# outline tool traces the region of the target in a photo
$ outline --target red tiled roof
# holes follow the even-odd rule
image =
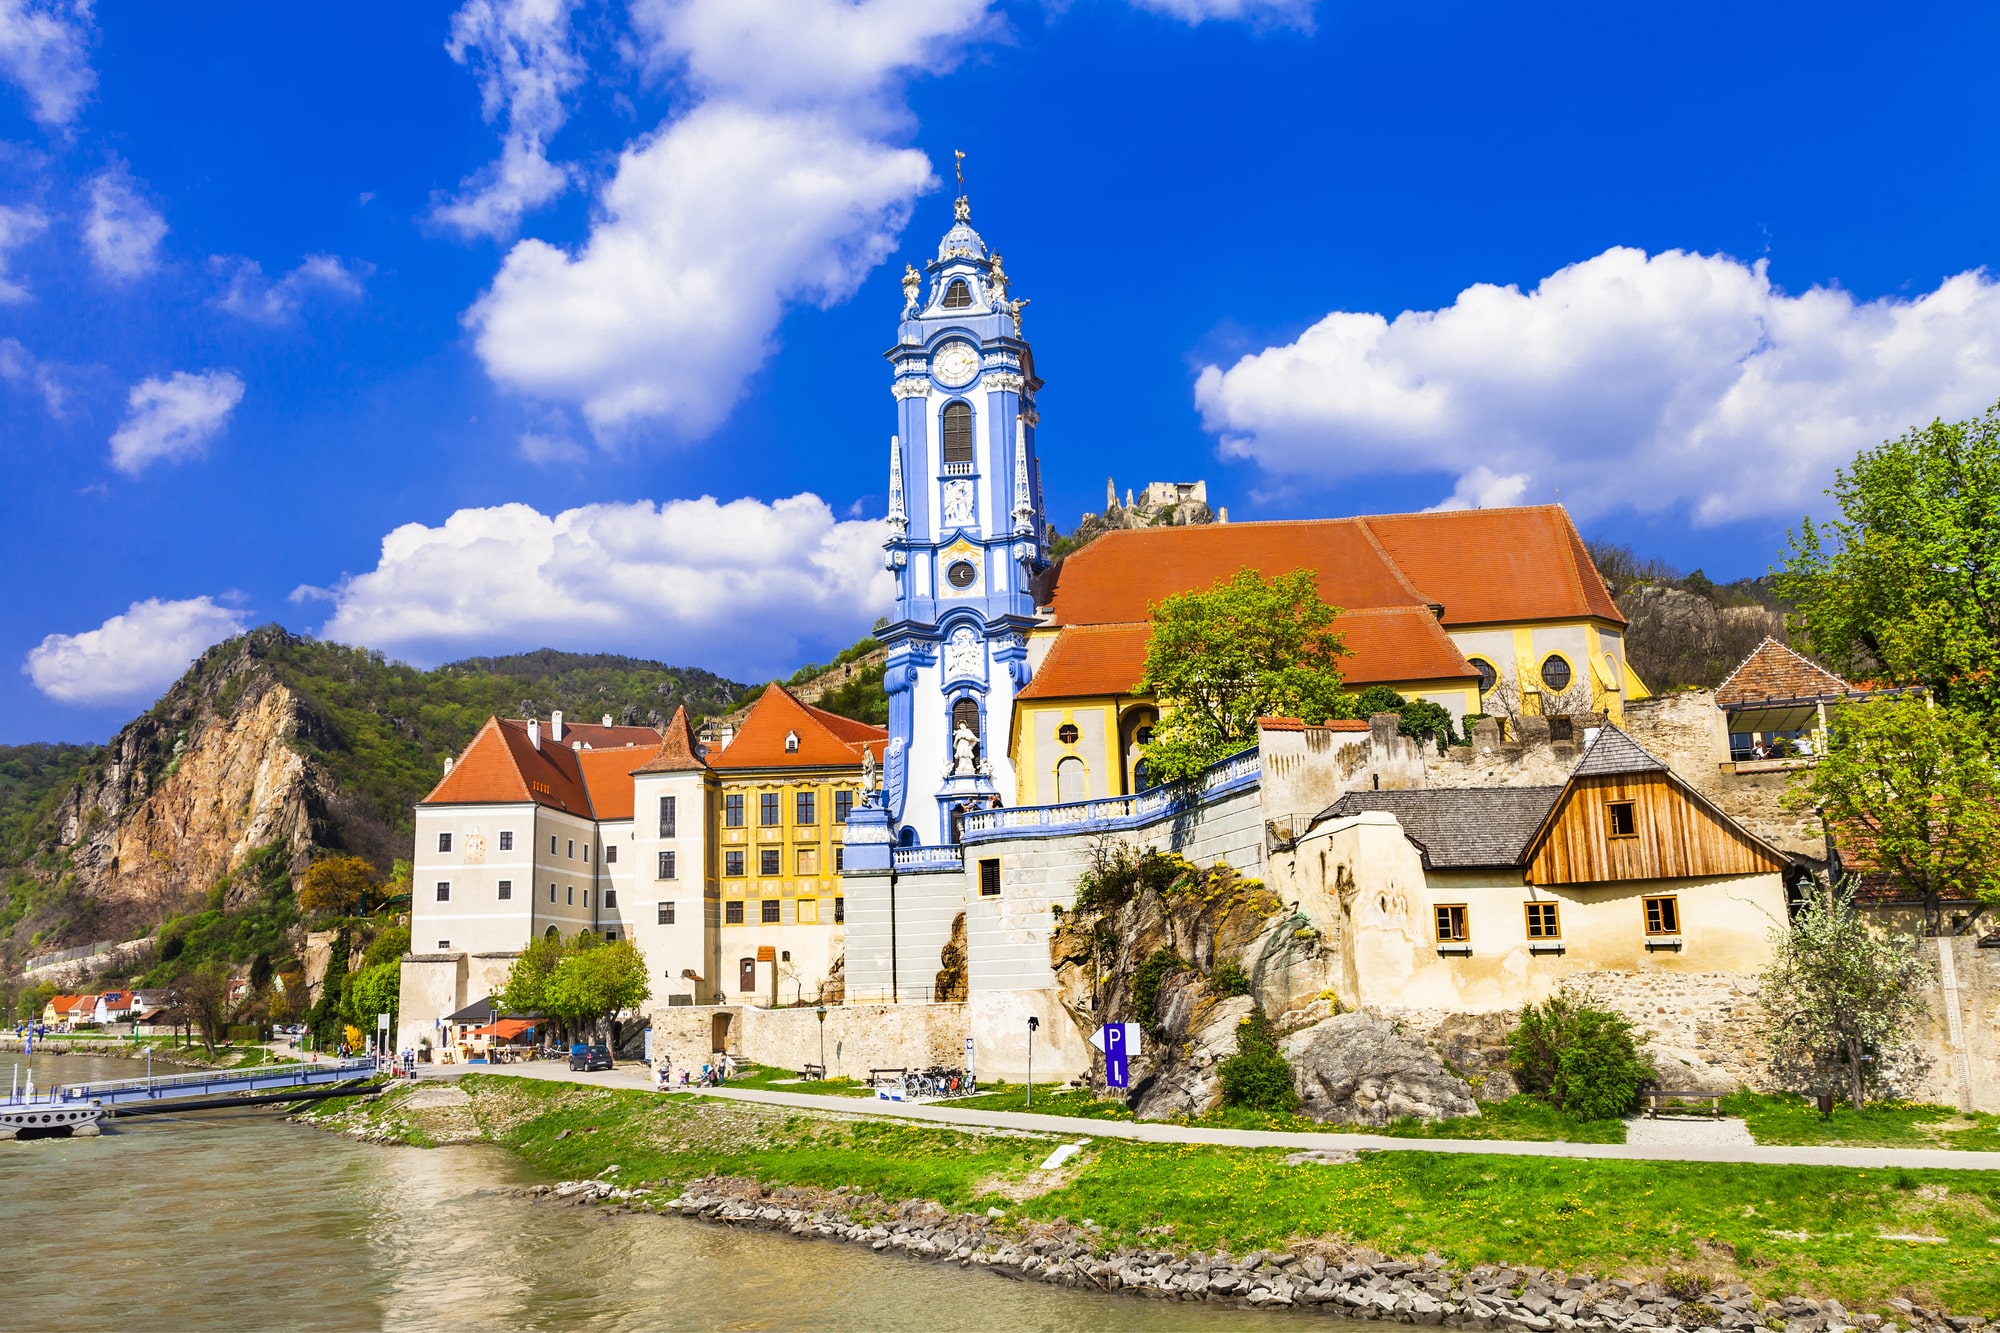
[[[1334,622],[1351,654],[1340,662],[1346,683],[1358,688],[1374,684],[1476,680],[1477,674],[1426,606],[1406,606],[1345,611]],[[1064,627],[1020,699],[1073,698],[1135,693],[1139,686],[1151,631],[1149,622]]]
[[[1370,722],[1364,719],[1336,719],[1317,724],[1309,724],[1294,718],[1273,717],[1257,719],[1259,730],[1279,732],[1300,732],[1314,730],[1321,730],[1333,732],[1366,732],[1370,730]]]
[[[1302,567],[1317,570],[1321,598],[1346,610],[1442,605],[1445,626],[1591,617],[1624,623],[1566,513],[1559,505],[1338,519],[1131,529],[1106,533],[1055,569],[1047,604],[1063,625],[1122,623],[1149,620],[1149,605],[1175,593],[1205,588],[1249,566],[1270,577]],[[1407,671],[1390,679],[1419,679]]]
[[[677,709],[652,757],[632,772],[637,773],[659,773],[702,770],[708,767],[701,756],[701,748],[693,735],[684,706]]]
[[[552,741],[544,731],[539,750],[530,741],[526,722],[491,717],[449,772],[424,800],[423,804],[500,804],[530,801],[588,818],[593,812],[576,749]]]
[[[1849,684],[1768,635],[1717,688],[1715,694],[1717,705],[1727,707],[1762,701],[1810,699],[1845,696],[1852,689]]]
[[[834,767],[859,766],[864,748],[873,749],[879,762],[888,732],[804,704],[778,684],[767,687],[725,748],[708,756],[709,766],[717,770],[793,767]],[[798,749],[787,752],[786,743],[788,735],[798,736]]]
[[[599,820],[620,820],[633,818],[635,791],[632,774],[653,751],[648,747],[632,745],[611,749],[584,749],[576,754],[595,818]]]
[[[594,723],[576,723],[566,719],[560,743],[568,747],[580,742],[595,749],[621,748],[629,745],[657,746],[661,735],[660,730],[645,726],[602,725]],[[550,738],[551,724],[544,720],[542,728],[545,741]]]

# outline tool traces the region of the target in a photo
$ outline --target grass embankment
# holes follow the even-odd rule
[[[1566,1141],[1588,1143],[1624,1143],[1626,1136],[1622,1120],[1577,1121],[1533,1097],[1519,1096],[1505,1101],[1482,1104],[1480,1116],[1428,1122],[1413,1118],[1395,1121],[1384,1127],[1325,1123],[1292,1114],[1260,1111],[1241,1107],[1223,1107],[1199,1117],[1174,1117],[1169,1123],[1206,1127],[1306,1133],[1373,1133],[1397,1137],[1466,1140]],[[1025,1085],[995,1084],[990,1092],[950,1101],[952,1106],[1128,1121],[1137,1119],[1120,1100],[1061,1085],[1036,1086],[1030,1106]]]
[[[864,1082],[840,1077],[818,1080],[803,1079],[796,1071],[752,1064],[741,1067],[737,1075],[727,1081],[726,1086],[732,1088],[800,1093],[805,1094],[873,1098],[875,1090]]]
[[[1742,1092],[1723,1099],[1724,1114],[1741,1116],[1759,1144],[1908,1147],[2000,1152],[2000,1115],[1966,1114],[1947,1106],[1901,1101],[1871,1102],[1858,1112],[1845,1102],[1837,1104],[1831,1116],[1822,1117],[1815,1106],[1802,1097]]]
[[[1107,1240],[1236,1252],[1327,1237],[1407,1256],[1433,1251],[1456,1263],[1538,1264],[1573,1272],[1655,1277],[1676,1270],[1750,1283],[1762,1296],[1829,1295],[1866,1310],[1897,1294],[1956,1312],[2000,1311],[2000,1173],[1542,1159],[1414,1152],[1365,1153],[1354,1164],[1286,1166],[1284,1152],[1098,1140],[1057,1174],[1036,1170],[1056,1140],[786,1112],[776,1107],[470,1074],[457,1083],[471,1098],[451,1111],[466,1126],[562,1178],[594,1177],[615,1163],[620,1184],[659,1180],[681,1183],[713,1173],[752,1177],[771,1185],[847,1186],[892,1200],[923,1196],[955,1209],[1005,1208],[1013,1219],[1095,1221]],[[327,1103],[318,1112],[342,1124],[422,1142],[439,1141],[398,1095],[373,1103]],[[1899,1234],[1935,1237],[1940,1244],[1885,1239]]]

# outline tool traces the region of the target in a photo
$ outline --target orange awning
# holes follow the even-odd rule
[[[474,1027],[469,1030],[469,1035],[482,1035],[510,1039],[532,1031],[538,1026],[538,1020],[510,1019],[498,1019],[493,1024]]]

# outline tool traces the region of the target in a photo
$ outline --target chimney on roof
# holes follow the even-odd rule
[[[563,739],[563,710],[557,709],[551,712],[551,737],[556,743],[561,743]]]
[[[532,747],[539,751],[541,744],[541,735],[539,719],[529,719],[528,724],[528,735]]]
[[[613,725],[613,718],[611,713],[606,713],[602,715],[602,725],[608,728]]]
[[[1227,506],[1223,506],[1218,508],[1218,514],[1217,523],[1226,525],[1229,521],[1229,512]]]

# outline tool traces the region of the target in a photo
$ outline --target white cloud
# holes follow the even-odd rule
[[[721,422],[764,357],[786,304],[803,299],[827,305],[848,296],[893,247],[915,196],[934,181],[925,156],[852,133],[831,117],[711,103],[625,154],[603,197],[604,215],[575,257],[537,239],[517,243],[491,286],[466,316],[489,373],[508,387],[578,407],[600,433],[644,419],[664,419],[682,438],[700,437]]]
[[[564,98],[581,83],[586,66],[574,46],[569,23],[575,0],[468,0],[453,16],[447,49],[453,60],[474,69],[480,82],[484,117],[491,123],[505,116],[501,156],[463,184],[459,196],[436,206],[433,218],[468,234],[506,238],[516,230],[524,214],[561,194],[569,184],[569,172],[548,160],[546,147],[567,117]]]
[[[10,253],[38,236],[47,226],[47,217],[32,207],[17,208],[0,206],[0,304],[18,303],[30,299],[28,287],[10,278]]]
[[[1506,507],[1519,505],[1526,496],[1529,478],[1524,474],[1498,475],[1485,466],[1478,466],[1459,477],[1453,493],[1443,501],[1427,508],[1424,512],[1438,512],[1480,508]]]
[[[91,204],[83,226],[86,246],[94,267],[104,276],[127,282],[151,271],[156,266],[158,248],[168,229],[162,216],[142,194],[128,170],[121,163],[92,178],[89,188]]]
[[[64,387],[54,367],[37,359],[21,342],[12,338],[0,339],[0,378],[15,384],[32,384],[41,395],[51,416],[59,420],[63,419],[66,395]]]
[[[361,277],[372,270],[366,264],[350,265],[331,255],[309,255],[294,269],[275,282],[268,281],[259,263],[239,256],[212,256],[208,264],[213,273],[228,275],[227,287],[214,301],[219,308],[254,322],[275,325],[286,323],[296,316],[309,295],[318,291],[353,300],[362,294]]]
[[[300,588],[293,600],[330,596],[336,607],[321,636],[390,650],[418,662],[433,662],[470,652],[555,645],[630,652],[707,667],[743,678],[760,678],[795,665],[805,644],[817,646],[862,632],[895,595],[879,555],[885,529],[880,521],[840,521],[816,495],[803,494],[775,501],[701,499],[590,505],[547,516],[522,503],[457,511],[436,528],[412,522],[387,534],[376,569],[344,579],[333,589]]]
[[[51,128],[65,126],[73,119],[97,82],[87,57],[92,5],[87,0],[0,0],[0,73],[24,91],[34,120]]]
[[[209,440],[221,431],[246,390],[243,380],[231,370],[212,370],[199,373],[177,372],[168,379],[149,378],[134,386],[128,396],[128,416],[110,440],[114,467],[134,476],[156,460],[175,460],[200,454]]]
[[[210,596],[172,601],[153,599],[132,603],[125,613],[108,618],[99,628],[72,635],[50,634],[26,655],[22,670],[42,693],[61,702],[79,704],[131,703],[148,701],[173,682],[193,660],[213,644],[243,631],[246,621],[241,611],[217,604]]]
[[[917,198],[937,184],[927,158],[889,138],[909,120],[900,91],[912,72],[946,69],[962,43],[991,23],[989,0],[649,0],[633,8],[643,65],[681,78],[696,100],[689,111],[627,146],[602,194],[590,236],[574,254],[532,238],[518,243],[466,319],[489,374],[506,387],[579,409],[599,436],[656,421],[684,440],[708,433],[725,417],[767,355],[788,306],[843,301],[894,247]]]
[[[1315,0],[1131,0],[1135,7],[1175,18],[1190,24],[1199,24],[1205,21],[1246,21],[1254,25],[1311,28]]]
[[[1252,459],[1273,476],[1330,480],[1358,475],[1445,471],[1461,477],[1453,498],[1465,504],[1559,497],[1580,514],[1685,509],[1702,524],[1756,516],[1794,516],[1817,503],[1834,470],[1860,450],[1932,419],[1970,416],[2000,397],[2000,285],[1983,272],[1964,272],[1918,298],[1865,301],[1823,286],[1792,297],[1770,284],[1763,261],[1618,248],[1563,269],[1525,293],[1512,286],[1474,285],[1443,310],[1406,312],[1391,321],[1372,313],[1332,312],[1293,342],[1201,371],[1194,393],[1206,426],[1220,435],[1224,455]]]

